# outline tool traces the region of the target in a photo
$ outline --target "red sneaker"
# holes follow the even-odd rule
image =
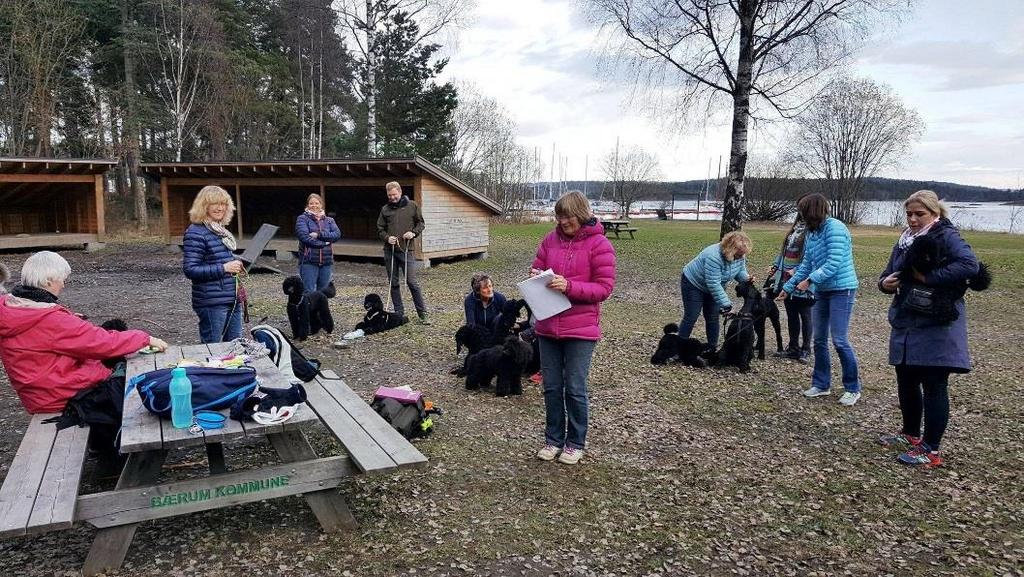
[[[937,451],[931,451],[929,447],[922,443],[921,445],[912,448],[899,456],[897,461],[909,465],[929,469],[943,466],[943,460]]]
[[[543,380],[542,374],[539,372],[534,374],[529,377],[529,381],[535,384],[542,384]]]

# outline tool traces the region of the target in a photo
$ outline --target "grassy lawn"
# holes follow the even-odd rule
[[[1024,237],[990,233],[963,233],[997,278],[991,291],[968,296],[971,347],[976,371],[952,378],[950,427],[944,440],[946,469],[914,471],[895,463],[896,452],[875,445],[877,434],[899,427],[894,376],[887,362],[886,297],[873,288],[898,232],[888,228],[854,229],[856,259],[863,290],[855,309],[851,336],[859,357],[865,395],[854,409],[838,406],[836,395],[808,401],[798,393],[810,383],[808,367],[772,359],[756,362],[751,373],[652,366],[648,362],[665,323],[679,321],[679,269],[702,248],[718,239],[718,224],[638,221],[637,239],[613,240],[618,256],[618,285],[603,310],[604,335],[593,358],[588,454],[577,468],[539,462],[532,457],[543,441],[543,402],[539,388],[528,384],[522,397],[497,399],[485,392],[468,392],[448,371],[456,362],[452,335],[462,321],[462,300],[474,270],[491,272],[499,291],[515,296],[513,283],[526,275],[538,242],[552,225],[492,225],[490,259],[437,265],[420,276],[436,322],[430,327],[408,325],[338,352],[325,341],[309,341],[304,350],[340,373],[366,399],[377,386],[408,384],[423,390],[447,411],[433,436],[417,444],[432,462],[428,469],[359,479],[342,486],[362,527],[349,535],[323,535],[301,499],[289,498],[143,525],[123,575],[682,575],[1019,575],[1024,567],[1024,493],[1019,477],[1024,467],[1024,415],[1021,380],[1024,361],[1018,347],[1024,315],[1016,304],[1024,295]],[[20,575],[71,574],[85,556],[92,530],[84,528],[0,544],[6,566]],[[147,255],[143,273],[155,278],[140,306],[152,306],[153,299],[179,299],[180,328],[168,340],[190,342],[196,335],[177,256]],[[343,332],[359,319],[363,294],[385,288],[379,265],[338,262],[339,296],[331,303]],[[286,327],[279,276],[252,277],[253,314]],[[753,224],[746,229],[753,239],[752,271],[761,278],[781,242],[783,227]],[[100,262],[76,277],[78,294],[104,279],[103,256],[82,256]],[[230,451],[234,467],[272,454],[265,445]],[[330,453],[334,442],[324,433],[311,438],[317,447]],[[19,437],[13,434],[3,442],[8,462]],[[111,249],[132,254],[143,249],[127,245]],[[75,273],[89,266],[73,261]],[[1,399],[16,413],[15,400]],[[108,304],[97,296],[94,309]]]

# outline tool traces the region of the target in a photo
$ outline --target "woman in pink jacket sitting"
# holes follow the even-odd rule
[[[600,337],[600,303],[608,298],[614,289],[616,270],[616,256],[611,243],[605,238],[603,228],[594,216],[587,198],[579,191],[572,191],[559,198],[555,207],[557,227],[541,241],[531,271],[531,277],[549,268],[556,274],[547,286],[565,294],[572,307],[550,318],[537,321],[535,328],[539,343],[546,413],[545,446],[536,454],[539,459],[550,461],[557,457],[559,462],[572,465],[578,462],[583,454],[588,423],[588,402],[587,383],[590,364],[595,346]]]

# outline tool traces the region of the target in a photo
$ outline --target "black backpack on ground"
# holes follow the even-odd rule
[[[404,404],[392,398],[378,398],[371,403],[371,407],[395,429],[407,439],[425,437],[433,433],[433,422],[426,411],[423,399],[419,399],[416,403]]]

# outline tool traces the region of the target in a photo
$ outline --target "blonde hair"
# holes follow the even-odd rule
[[[554,209],[556,216],[566,217],[566,218],[575,216],[581,226],[593,216],[589,201],[583,193],[577,190],[573,190],[568,192],[559,198],[555,205]]]
[[[307,208],[310,201],[315,198],[321,203],[321,207],[324,208],[324,202],[323,198],[320,194],[316,193],[312,193],[307,196],[306,203]]]
[[[938,217],[949,218],[949,210],[947,205],[939,199],[936,193],[930,190],[920,190],[910,195],[904,202],[905,210],[912,203],[917,203],[921,205],[927,210]]]
[[[57,281],[65,282],[72,272],[69,263],[59,254],[49,251],[38,251],[27,258],[21,270],[21,285],[29,287],[44,288],[52,282]]]
[[[386,183],[385,187],[386,191],[392,190],[393,189],[397,189],[401,191],[401,185],[396,181],[391,181],[387,183]]]
[[[740,231],[733,231],[725,235],[720,242],[720,249],[726,260],[732,261],[737,253],[743,248],[748,254],[752,249],[752,242],[748,235]]]
[[[189,211],[190,222],[194,224],[205,224],[209,219],[207,212],[208,207],[212,205],[225,204],[227,208],[224,219],[220,223],[224,225],[229,224],[233,217],[235,210],[235,205],[232,198],[223,188],[214,185],[210,185],[202,188],[197,194]]]

